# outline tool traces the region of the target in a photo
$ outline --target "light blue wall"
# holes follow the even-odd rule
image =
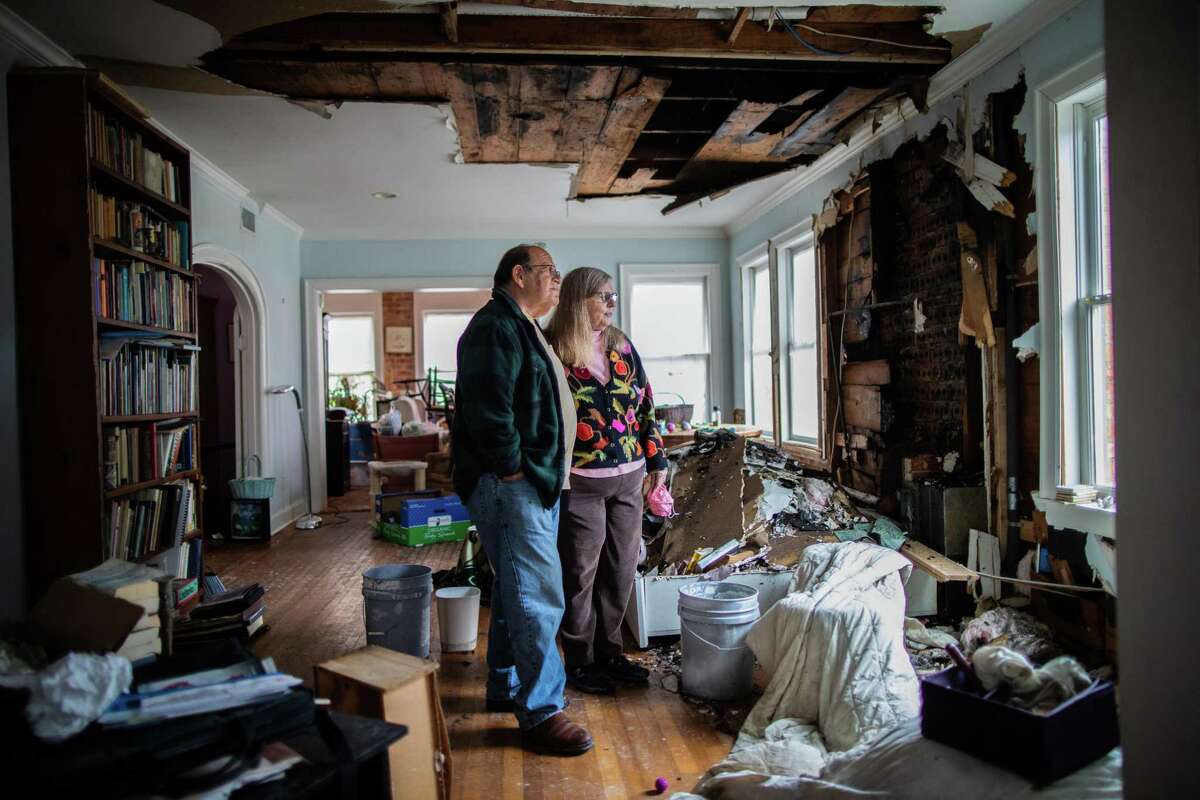
[[[845,186],[854,174],[874,161],[889,157],[908,139],[926,136],[944,117],[955,120],[961,100],[960,92],[932,107],[930,111],[874,143],[863,152],[799,191],[730,237],[728,260],[732,265],[729,288],[734,373],[732,377],[736,404],[744,407],[744,368],[741,308],[741,281],[736,258],[820,210],[823,202],[835,189]],[[981,123],[988,94],[1010,89],[1024,72],[1027,89],[1026,103],[1016,121],[1016,130],[1025,136],[1026,159],[1037,169],[1035,157],[1033,94],[1039,85],[1103,49],[1103,0],[1087,0],[1065,14],[1015,51],[970,83],[970,95],[974,129]],[[1031,231],[1035,231],[1032,219],[1027,221]]]
[[[337,241],[302,241],[301,246],[301,275],[306,279],[425,277],[448,276],[482,276],[490,280],[500,257],[508,248],[523,241],[516,239],[459,239],[449,240]],[[548,239],[544,243],[562,271],[581,266],[600,267],[616,277],[620,263],[689,264],[719,264],[727,286],[729,248],[724,236],[710,238]],[[729,370],[725,369],[723,379],[717,388],[723,408],[728,408],[734,390]],[[718,343],[720,363],[730,364],[730,340],[728,334]],[[722,323],[726,332],[731,330],[730,301],[728,295],[720,300],[725,311]]]
[[[266,385],[285,384],[302,385],[302,348],[300,257],[300,239],[297,231],[282,222],[272,213],[259,213],[256,205],[233,193],[201,170],[192,168],[193,245],[215,244],[231,252],[247,264],[256,276],[265,299],[266,359]],[[304,494],[299,422],[293,403],[289,397],[271,396],[267,398],[266,432],[269,452],[261,454],[264,469],[278,478],[272,502],[272,529],[289,521],[299,514]],[[244,206],[257,214],[256,233],[241,228],[241,211]]]

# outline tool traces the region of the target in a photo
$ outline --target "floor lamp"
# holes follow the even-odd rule
[[[270,387],[266,390],[268,394],[279,395],[291,393],[294,397],[299,418],[304,455],[303,470],[305,481],[308,513],[296,520],[294,524],[297,529],[304,530],[316,529],[322,525],[322,518],[314,513],[313,514],[309,456],[305,418],[300,396],[294,385],[282,385]]]

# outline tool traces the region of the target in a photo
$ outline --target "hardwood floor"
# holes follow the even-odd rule
[[[566,714],[590,730],[597,746],[583,757],[561,758],[534,755],[521,749],[518,728],[511,714],[487,713],[484,708],[487,608],[481,610],[479,645],[474,653],[440,653],[435,603],[430,657],[441,661],[440,684],[443,707],[450,730],[454,798],[630,798],[652,793],[655,777],[666,777],[673,791],[690,788],[701,774],[727,754],[733,738],[715,729],[709,716],[658,684],[661,675],[652,675],[650,689],[623,689],[608,698],[567,691],[572,703]],[[278,667],[312,684],[312,666],[366,645],[362,613],[361,573],[371,566],[389,563],[427,564],[435,570],[452,567],[458,558],[459,542],[409,549],[371,538],[365,492],[357,491],[335,500],[346,522],[314,531],[283,530],[269,545],[212,546],[206,562],[230,587],[256,581],[266,588],[268,630],[253,642],[257,655],[274,658]],[[338,521],[325,512],[326,523]]]

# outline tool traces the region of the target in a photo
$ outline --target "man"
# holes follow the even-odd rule
[[[565,671],[554,640],[564,611],[563,583],[557,544],[560,493],[566,488],[576,426],[574,404],[561,363],[543,336],[536,319],[557,306],[561,277],[548,251],[538,246],[520,245],[505,252],[495,273],[493,299],[475,315],[458,343],[458,370],[452,444],[455,490],[466,500],[494,573],[487,661],[489,669],[486,698],[488,710],[512,710],[521,726],[524,746],[535,751],[578,756],[594,745],[587,731],[563,715]]]

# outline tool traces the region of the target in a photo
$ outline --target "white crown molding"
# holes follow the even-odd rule
[[[1036,0],[1031,5],[985,35],[981,41],[931,77],[926,105],[932,107],[992,67],[1083,0]],[[725,226],[726,234],[731,236],[743,230],[795,194],[836,169],[920,113],[911,101],[906,99],[898,108],[881,118],[877,127],[866,126],[844,144],[836,146],[775,191],[748,209]]]
[[[269,203],[264,203],[261,209],[261,213],[272,218],[289,229],[295,234],[297,238],[303,238],[304,231],[304,227],[281,211]]]
[[[68,66],[77,67],[84,66],[58,44],[13,11],[4,4],[0,4],[0,36],[38,65],[43,66]]]

